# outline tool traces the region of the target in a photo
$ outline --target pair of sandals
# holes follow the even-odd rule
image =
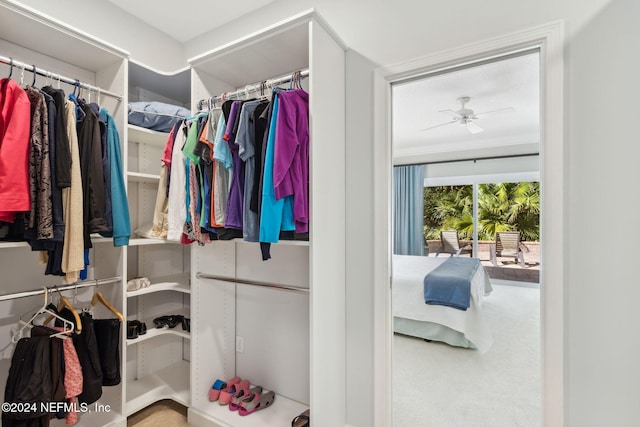
[[[291,425],[293,427],[310,427],[310,410],[308,409],[298,415],[292,420]]]
[[[265,392],[261,386],[257,386],[251,387],[249,380],[242,380],[237,376],[227,381],[216,380],[209,391],[209,401],[218,401],[220,405],[229,405],[230,411],[238,411],[240,416],[244,416],[249,415],[257,411],[271,406],[275,398],[275,392],[271,391]]]
[[[165,315],[155,318],[153,321],[155,327],[159,329],[167,327],[170,328],[175,328],[178,324],[182,325],[182,329],[186,331],[190,332],[190,319],[185,317],[181,315]]]

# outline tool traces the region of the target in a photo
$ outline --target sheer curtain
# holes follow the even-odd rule
[[[424,185],[424,165],[415,165],[411,166],[394,166],[394,222],[393,253],[401,255],[424,255],[423,214],[424,201],[423,197]]]

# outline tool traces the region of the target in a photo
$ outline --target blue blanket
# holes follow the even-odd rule
[[[479,259],[475,258],[470,258],[450,257],[424,277],[424,296],[426,304],[432,304],[449,306],[461,310],[465,310],[470,306],[471,286],[471,279],[480,265]]]

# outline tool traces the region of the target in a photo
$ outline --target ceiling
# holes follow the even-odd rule
[[[235,2],[219,0],[196,1],[192,0],[182,0],[178,3],[171,0],[106,0],[176,40],[183,43],[262,7],[276,0],[244,0]],[[167,11],[174,11],[168,14]]]
[[[539,56],[536,52],[444,73],[392,84],[392,131],[394,158],[397,163],[409,163],[411,158],[421,162],[431,158],[440,160],[465,158],[465,153],[473,152],[475,157],[482,151],[490,151],[491,155],[512,154],[522,151],[531,152],[534,146],[536,151],[540,133]],[[464,106],[476,114],[508,107],[513,109],[488,114],[473,121],[485,131],[473,135],[462,125],[454,123],[427,130],[423,129],[451,121],[451,116],[438,110],[458,110],[462,107],[457,99],[464,96],[470,97],[470,101]]]

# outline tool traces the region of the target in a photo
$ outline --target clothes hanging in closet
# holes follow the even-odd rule
[[[10,79],[2,78],[0,82],[0,213],[0,221],[14,223],[16,213],[29,211],[31,206],[28,168],[26,166],[28,162],[30,126],[30,101],[25,91],[20,87],[18,83]]]
[[[2,427],[41,427],[48,426],[50,414],[42,410],[40,402],[50,402],[53,389],[51,375],[50,345],[48,336],[36,336],[28,338],[21,338],[16,345],[12,359],[6,384],[4,402],[30,404],[34,411],[2,411]]]
[[[78,408],[78,396],[82,393],[83,385],[83,381],[82,368],[72,339],[67,339],[62,341],[63,347],[64,371],[64,379],[65,397],[71,405],[72,408]],[[67,425],[74,425],[78,420],[78,411],[72,410],[65,415]],[[56,326],[54,329],[61,332],[64,329]]]
[[[63,91],[47,86],[40,90],[30,86],[23,89],[13,80],[1,79],[0,96],[0,226],[5,230],[3,240],[27,241],[33,251],[38,251],[41,263],[46,265],[45,274],[64,276],[67,284],[82,278],[88,258],[88,249],[92,247],[90,235],[96,233],[113,238],[114,246],[127,245],[130,235],[130,222],[122,168],[119,137],[113,117],[94,103],[88,103],[72,94],[67,101]]]
[[[114,246],[123,246],[128,245],[130,234],[130,221],[127,197],[123,178],[121,146],[118,132],[113,118],[106,109],[102,108],[99,113],[102,120],[105,124],[106,130],[106,134],[104,139],[106,147],[103,151],[103,159],[106,157],[106,166],[103,160],[103,166],[108,173],[104,173],[106,178],[108,175],[108,184],[105,177],[105,188],[109,188],[109,196],[107,199],[112,210],[107,216],[111,215],[112,230],[106,237],[113,237]]]
[[[302,89],[285,90],[275,89],[271,100],[227,100],[220,108],[201,113],[183,122],[172,145],[170,137],[164,151],[164,158],[171,151],[171,167],[167,168],[169,185],[168,202],[159,196],[156,202],[155,224],[160,222],[163,205],[167,204],[168,239],[188,243],[206,244],[213,240],[226,240],[240,237],[247,241],[260,242],[264,259],[270,259],[269,245],[285,238],[305,238],[309,224],[309,127],[308,94]],[[167,185],[161,176],[159,192]]]
[[[63,208],[65,224],[65,230],[62,263],[62,270],[65,274],[65,282],[74,283],[79,279],[80,273],[84,268],[84,239],[82,187],[78,142],[76,130],[76,121],[75,104],[70,100],[66,100],[64,106],[64,113],[66,117],[66,131],[71,160],[70,179],[70,186],[62,189],[63,201]]]
[[[93,233],[103,233],[108,231],[107,222],[105,218],[105,208],[104,175],[102,161],[101,134],[97,116],[87,104],[81,100],[72,98],[77,104],[77,110],[79,114],[77,122],[81,172],[83,189],[83,203],[84,245],[85,249],[92,248],[92,244],[90,236]]]
[[[102,386],[113,386],[121,383],[120,369],[120,335],[121,323],[119,319],[93,319],[93,326],[96,338],[97,349],[101,370],[103,375],[102,382]]]
[[[81,327],[82,333],[72,335],[73,344],[78,356],[79,361],[82,368],[83,383],[82,392],[78,397],[78,401],[81,403],[91,404],[98,400],[102,394],[103,376],[93,318],[90,314],[86,312],[80,313]],[[58,314],[69,321],[75,322],[75,318],[69,308],[65,308]],[[62,326],[57,320],[55,326]]]

